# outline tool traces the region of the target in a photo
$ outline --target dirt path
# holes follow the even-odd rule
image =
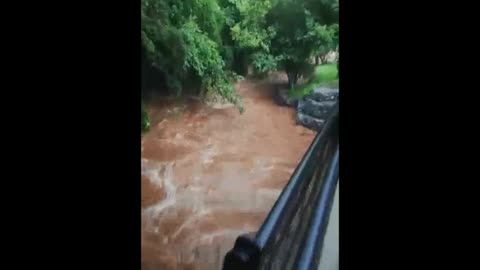
[[[275,105],[272,96],[272,87],[270,83],[244,81],[236,85],[237,92],[244,97],[245,112],[240,115],[235,108],[219,109],[208,108],[193,100],[179,102],[172,100],[164,100],[147,107],[152,120],[151,131],[142,138],[142,270],[198,269],[202,270],[221,269],[224,255],[239,234],[257,230],[313,138],[313,132],[295,124],[293,109]]]

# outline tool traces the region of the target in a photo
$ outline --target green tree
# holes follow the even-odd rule
[[[235,60],[236,69],[242,74],[246,75],[248,64],[253,68],[254,73],[261,73],[274,68],[275,61],[273,61],[269,55],[270,41],[274,34],[273,27],[267,27],[265,18],[272,6],[272,0],[222,0],[222,7],[224,8],[227,19],[226,22],[227,26],[225,30],[225,37],[232,49]]]
[[[231,31],[233,39],[240,47],[251,49],[262,49],[268,52],[270,45],[270,40],[274,34],[274,30],[272,26],[266,26],[266,22],[265,17],[270,10],[272,6],[271,0],[230,0],[234,3],[238,13],[239,20],[231,26]]]
[[[307,12],[305,9],[303,1],[297,0],[284,0],[278,2],[269,13],[268,18],[268,24],[275,29],[275,35],[271,41],[271,53],[278,62],[278,66],[284,70],[287,74],[290,88],[294,87],[302,75],[306,75],[314,69],[308,61],[313,52],[315,44],[311,42],[309,35],[309,29],[307,23]]]
[[[322,63],[326,63],[326,58],[329,52],[336,50],[338,43],[338,24],[328,25],[322,25],[310,19],[308,22],[309,31],[307,35],[308,37],[314,45],[313,52],[314,57],[315,55],[316,64],[319,64],[320,59]]]
[[[168,87],[178,96],[184,87],[185,82],[197,82],[202,97],[209,92],[218,94],[225,99],[235,104],[240,108],[241,104],[239,98],[234,91],[231,82],[236,76],[226,68],[222,46],[222,30],[226,22],[225,14],[216,0],[187,0],[183,1],[165,0],[141,0],[142,44],[146,50],[148,58],[154,66],[166,74]]]
[[[270,51],[274,58],[278,63],[278,67],[282,68],[287,74],[290,89],[294,87],[302,76],[309,76],[313,71],[313,67],[309,60],[313,56],[326,54],[329,50],[335,46],[338,39],[338,24],[334,24],[338,19],[338,0],[281,0],[276,3],[267,16],[267,24],[273,27],[275,34],[272,39]]]
[[[310,18],[309,23],[311,31],[311,35],[316,45],[314,53],[318,64],[319,57],[324,63],[326,55],[330,52],[334,50],[338,47],[339,17],[339,9],[338,0],[305,0],[305,6],[309,13]]]
[[[327,25],[338,24],[339,20],[339,4],[338,0],[305,0],[305,6],[309,11],[314,18],[316,22],[320,23],[322,25]]]

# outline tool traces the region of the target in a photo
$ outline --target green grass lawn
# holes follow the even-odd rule
[[[305,84],[296,86],[295,88],[289,91],[289,97],[294,98],[301,98],[306,95],[310,94],[316,86],[317,87],[323,85],[327,86],[338,87],[338,80],[337,76],[338,72],[337,67],[337,63],[330,63],[316,66],[312,75],[312,76]]]

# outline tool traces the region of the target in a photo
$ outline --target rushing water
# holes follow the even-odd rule
[[[142,270],[198,269],[202,270],[221,269],[224,254],[231,248],[236,237],[240,234],[257,230],[313,138],[313,132],[295,124],[294,109],[278,106],[272,100],[272,85],[267,82],[256,83],[245,81],[236,85],[237,92],[244,97],[245,112],[241,114],[234,108],[216,109],[204,106],[196,100],[161,100],[147,106],[152,121],[151,130],[142,137]]]

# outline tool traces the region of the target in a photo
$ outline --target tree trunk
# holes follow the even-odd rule
[[[287,72],[288,81],[289,87],[289,89],[293,89],[297,83],[298,79],[298,75],[300,74],[293,72]]]
[[[323,55],[325,56],[320,57],[322,63],[326,63],[327,61],[326,62],[327,58],[327,55]]]
[[[315,56],[315,65],[319,65],[320,64],[319,61],[319,56]]]
[[[293,89],[294,85],[293,78],[291,73],[287,73],[288,81],[289,89]]]
[[[206,89],[204,87],[200,87],[200,89],[199,96],[201,100],[204,100],[205,98],[206,93]]]

